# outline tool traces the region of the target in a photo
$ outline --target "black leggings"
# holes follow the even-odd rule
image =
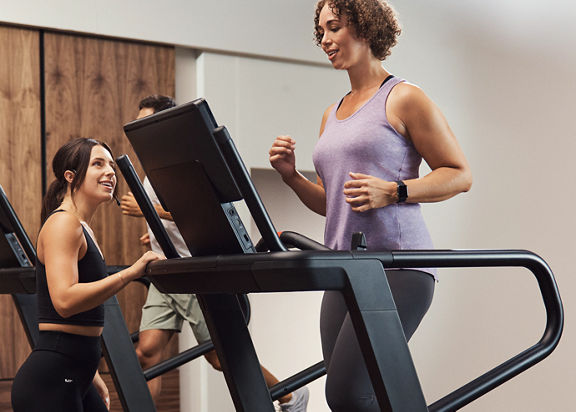
[[[100,337],[92,337],[53,331],[40,331],[38,344],[19,370],[12,385],[12,405],[14,412],[106,412],[107,408],[92,383],[101,356]]]
[[[321,312],[321,333],[323,354],[327,370],[326,393],[327,402],[333,412],[381,412],[368,373],[343,296],[340,292],[329,291],[324,294]],[[387,272],[387,276],[407,341],[411,338],[427,311],[431,303],[434,291],[434,279],[430,274],[416,270],[395,270]]]

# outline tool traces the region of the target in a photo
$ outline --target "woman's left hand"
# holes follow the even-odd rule
[[[97,371],[93,380],[93,383],[98,393],[104,402],[106,406],[107,409],[110,410],[110,397],[108,389],[105,383]]]
[[[397,202],[397,184],[394,182],[390,182],[373,176],[360,173],[349,172],[349,176],[353,179],[345,182],[343,192],[346,197],[346,201],[351,207],[354,212],[363,212],[372,209],[381,208]]]

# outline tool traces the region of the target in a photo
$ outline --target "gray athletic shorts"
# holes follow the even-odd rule
[[[191,294],[163,294],[152,284],[150,284],[146,302],[143,307],[140,327],[140,331],[153,329],[181,331],[183,322],[188,321],[197,341],[201,343],[208,341],[210,337],[204,318],[195,295]]]

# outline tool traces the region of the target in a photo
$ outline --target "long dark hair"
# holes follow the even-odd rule
[[[57,152],[53,158],[52,167],[54,175],[56,179],[51,183],[44,197],[41,215],[42,222],[44,222],[51,212],[60,206],[67,192],[68,184],[63,174],[68,170],[74,171],[74,177],[70,184],[71,193],[74,194],[75,190],[83,183],[89,163],[92,150],[93,147],[99,145],[103,147],[112,155],[112,152],[108,145],[98,140],[86,138],[76,138],[63,145]]]

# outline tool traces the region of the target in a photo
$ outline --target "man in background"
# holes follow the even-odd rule
[[[147,299],[142,310],[142,318],[140,326],[139,341],[136,350],[142,368],[147,369],[157,364],[165,358],[163,351],[175,332],[180,332],[184,321],[188,322],[198,342],[203,343],[211,339],[198,302],[194,294],[166,294],[159,292],[154,285],[150,284]],[[163,209],[147,177],[142,184],[156,210],[165,228],[179,255],[183,257],[191,256],[185,242],[173,221],[171,214]],[[140,101],[138,119],[174,107],[175,103],[171,97],[159,95],[151,95]],[[279,399],[280,410],[284,412],[305,412],[308,403],[309,391],[305,386]],[[122,213],[129,216],[138,217],[144,217],[132,193],[122,196],[121,203]],[[140,238],[142,243],[149,244],[152,250],[162,254],[162,250],[149,227],[148,232]],[[161,391],[161,376],[148,381],[148,385],[153,399],[157,399]],[[204,355],[207,361],[217,370],[222,370],[216,351],[213,350]],[[265,368],[261,366],[263,375],[268,387],[272,387],[280,381]]]

